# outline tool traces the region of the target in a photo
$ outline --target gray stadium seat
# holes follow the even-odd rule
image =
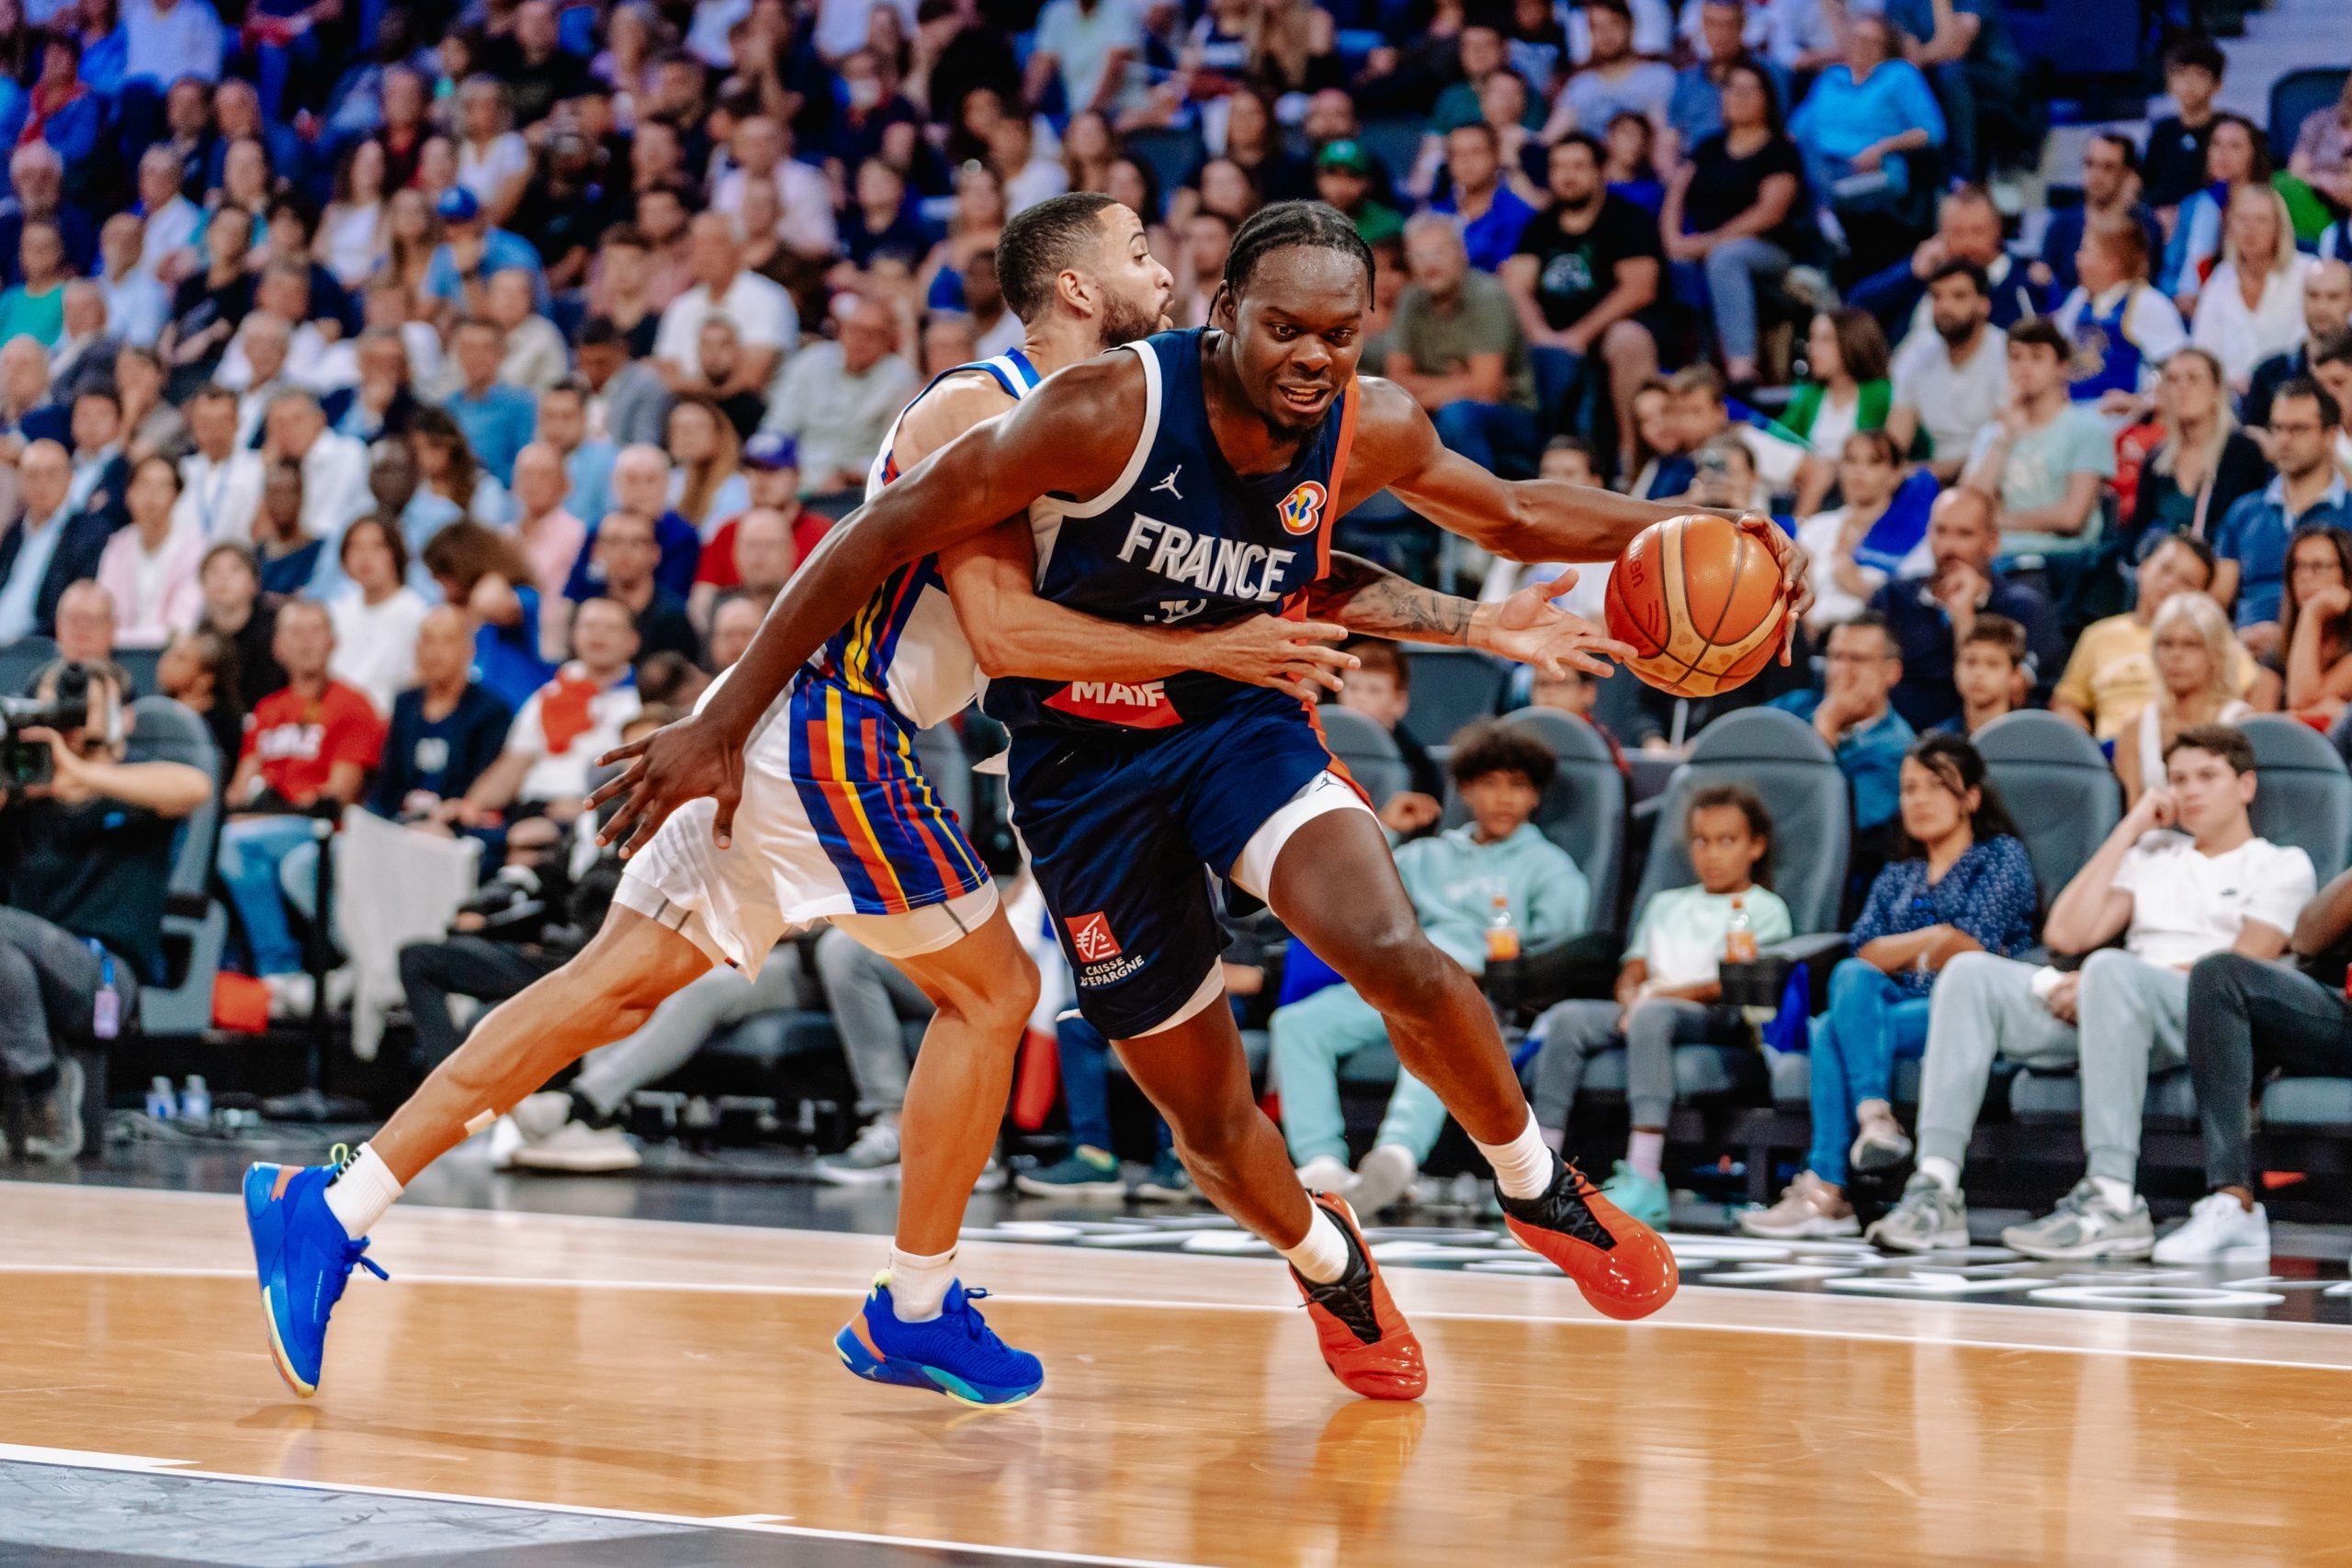
[[[2347,75],[2346,66],[2310,66],[2287,72],[2271,85],[2268,98],[2268,135],[2275,161],[2283,167],[2292,152],[2301,125],[2311,113],[2335,106]]]
[[[2021,830],[2045,909],[2119,822],[2122,805],[2120,783],[2097,742],[2077,727],[2049,712],[2021,709],[1994,721],[1974,738],[2003,803]]]
[[[22,694],[37,672],[58,656],[58,647],[50,637],[31,637],[0,647],[0,694]]]
[[[114,656],[116,661],[130,678],[132,693],[141,696],[159,694],[158,676],[161,650],[154,649],[117,649]]]
[[[2300,1130],[2316,1128],[2339,1129],[2352,1126],[2352,1077],[2290,1077],[2274,1081],[2264,1090],[2260,1103],[2261,1122],[2267,1127]]]
[[[2302,848],[2311,859],[2322,885],[2352,864],[2352,779],[2336,750],[2320,734],[2300,721],[2281,716],[2267,715],[2249,718],[2239,726],[2254,748],[2258,784],[2251,813],[2255,831],[2272,841]]]
[[[1416,648],[1406,655],[1409,665],[1410,704],[1407,724],[1424,744],[1433,748],[1446,745],[1465,725],[1495,714],[1510,673],[1509,668],[1474,650],[1441,648]]]
[[[202,1034],[211,1027],[214,982],[229,931],[228,911],[209,895],[221,816],[217,793],[214,799],[185,820],[178,835],[169,888],[171,902],[164,920],[164,949],[175,984],[146,987],[140,1000],[139,1027],[147,1035]],[[175,761],[202,770],[209,779],[220,777],[218,751],[204,720],[173,699],[152,695],[134,702],[126,754],[131,761]]]
[[[1797,934],[1836,931],[1851,838],[1848,786],[1828,749],[1811,727],[1790,713],[1770,708],[1750,708],[1725,715],[1703,731],[1668,786],[1635,900],[1636,909],[1657,892],[1695,881],[1680,829],[1690,796],[1702,787],[1721,784],[1744,784],[1762,797],[1774,820],[1773,886],[1789,907]]]
[[[1626,810],[1624,780],[1601,737],[1588,722],[1554,709],[1524,708],[1508,716],[1499,723],[1532,735],[1554,753],[1559,767],[1533,818],[1536,827],[1577,863],[1592,889],[1595,924],[1606,924],[1613,908],[1623,854]],[[1446,820],[1448,827],[1467,820],[1467,812],[1450,790]]]
[[[1333,703],[1323,704],[1317,711],[1327,744],[1375,804],[1379,807],[1409,786],[1409,773],[1392,736],[1374,720]]]
[[[2075,1072],[2028,1066],[2018,1072],[2009,1088],[2010,1113],[2019,1121],[2078,1122],[2082,1109],[2080,1078]],[[2197,1114],[2194,1089],[2187,1068],[2175,1068],[2152,1075],[2147,1086],[2143,1114],[2165,1122],[2193,1124]]]

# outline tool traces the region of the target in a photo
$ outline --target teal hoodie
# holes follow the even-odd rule
[[[1498,890],[1505,895],[1522,944],[1532,948],[1584,931],[1591,898],[1587,879],[1575,862],[1532,824],[1523,824],[1507,838],[1482,845],[1475,840],[1475,825],[1466,825],[1404,845],[1396,851],[1396,863],[1421,925],[1433,942],[1474,974],[1482,973],[1486,958],[1486,934]]]

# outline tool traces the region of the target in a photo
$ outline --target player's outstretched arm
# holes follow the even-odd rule
[[[1443,446],[1424,411],[1403,390],[1379,378],[1360,378],[1357,437],[1340,508],[1342,513],[1385,488],[1415,511],[1498,555],[1519,561],[1596,562],[1611,560],[1644,527],[1673,516],[1713,509],[1637,501],[1615,492],[1546,479],[1507,481]],[[1807,553],[1767,517],[1724,513],[1756,534],[1775,554],[1792,599],[1791,636],[1812,600]]]
[[[1138,682],[1198,670],[1315,701],[1318,688],[1338,692],[1343,673],[1359,660],[1331,646],[1349,635],[1349,627],[1326,622],[1287,620],[1261,614],[1211,627],[1136,626],[1100,619],[1042,599],[1035,593],[1034,545],[1026,520],[1016,518],[943,552],[941,566],[956,615],[984,674],[1059,681],[1094,680]]]
[[[1602,677],[1613,672],[1604,659],[1628,660],[1635,650],[1554,603],[1575,585],[1578,575],[1571,569],[1551,581],[1528,585],[1499,603],[1480,604],[1417,584],[1363,558],[1335,551],[1329,572],[1306,592],[1306,614],[1335,621],[1351,634],[1442,646],[1467,647],[1534,666],[1555,679],[1571,667]]]
[[[843,520],[808,557],[774,604],[746,652],[698,711],[600,759],[627,766],[591,798],[591,806],[622,802],[598,837],[605,844],[624,840],[624,858],[642,848],[671,813],[691,800],[709,795],[718,801],[713,840],[723,849],[730,844],[732,813],[741,793],[742,750],[754,727],[809,658],[899,567],[983,532],[1050,491],[1091,497],[1115,482],[1143,423],[1145,391],[1141,365],[1129,354],[1092,360],[1060,372],[1003,417],[985,422],[947,443]]]

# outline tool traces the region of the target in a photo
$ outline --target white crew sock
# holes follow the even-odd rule
[[[1630,1135],[1627,1155],[1627,1165],[1637,1174],[1653,1180],[1662,1180],[1662,1159],[1665,1144],[1664,1132],[1635,1130]]]
[[[953,1280],[956,1251],[953,1247],[939,1255],[909,1254],[893,1247],[888,1258],[889,1287],[896,1316],[903,1323],[930,1321],[941,1316],[944,1295]]]
[[[1312,1283],[1330,1283],[1340,1279],[1345,1271],[1349,1256],[1346,1239],[1331,1215],[1319,1203],[1315,1205],[1308,1230],[1296,1245],[1280,1250],[1299,1274]]]
[[[355,1240],[366,1236],[401,1193],[404,1188],[369,1145],[363,1145],[356,1156],[326,1185],[324,1201],[348,1236]]]
[[[2136,1196],[2133,1186],[2131,1182],[2110,1178],[2093,1177],[2092,1180],[2095,1188],[2109,1206],[2118,1213],[2129,1213],[2132,1211]]]
[[[1525,1128],[1509,1143],[1498,1145],[1475,1144],[1494,1170],[1498,1186],[1504,1196],[1516,1199],[1532,1198],[1544,1192],[1552,1181],[1555,1155],[1546,1144],[1531,1110]]]
[[[1959,1167],[1954,1161],[1939,1156],[1923,1156],[1917,1161],[1917,1169],[1918,1174],[1934,1181],[1947,1191],[1957,1191],[1959,1188]]]

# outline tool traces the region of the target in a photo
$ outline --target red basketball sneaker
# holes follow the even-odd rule
[[[1339,1280],[1319,1285],[1292,1270],[1316,1327],[1322,1355],[1337,1378],[1354,1393],[1372,1399],[1413,1400],[1426,1392],[1427,1373],[1419,1341],[1395,1305],[1345,1201],[1331,1193],[1312,1193],[1310,1198],[1338,1224],[1350,1249],[1349,1264]]]
[[[1555,1179],[1543,1193],[1520,1200],[1497,1192],[1510,1230],[1526,1247],[1551,1261],[1575,1280],[1589,1303],[1604,1314],[1622,1320],[1642,1319],[1666,1304],[1678,1290],[1678,1270],[1671,1250],[1657,1232],[1612,1204],[1580,1171],[1555,1157]]]

